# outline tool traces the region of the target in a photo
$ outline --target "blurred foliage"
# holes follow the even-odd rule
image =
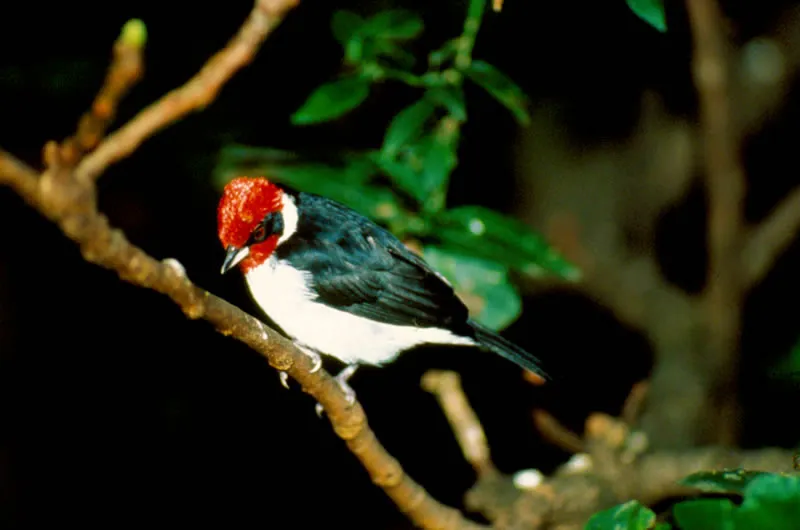
[[[726,470],[697,473],[685,478],[681,483],[708,492],[722,492],[741,497],[740,502],[725,498],[700,498],[682,501],[672,507],[674,526],[664,522],[657,523],[655,513],[634,500],[595,514],[584,527],[588,530],[644,530],[648,529],[665,530],[671,528],[685,530],[796,530],[800,522],[800,476],[784,474],[742,470]]]
[[[404,9],[387,9],[367,18],[351,11],[336,11],[330,24],[333,35],[343,49],[343,65],[338,77],[317,87],[291,117],[293,125],[304,126],[330,121],[346,115],[368,99],[376,83],[399,82],[419,91],[419,98],[398,112],[388,124],[379,149],[337,153],[330,160],[314,161],[273,148],[227,145],[220,153],[213,180],[219,188],[236,175],[263,175],[299,190],[319,194],[345,204],[383,225],[404,241],[422,241],[424,257],[451,282],[470,307],[474,318],[494,330],[505,327],[516,319],[522,308],[520,294],[509,278],[512,271],[530,276],[553,275],[572,281],[579,280],[579,271],[520,221],[479,206],[446,207],[447,190],[457,165],[461,126],[468,120],[463,84],[468,80],[486,91],[524,126],[530,122],[527,98],[519,86],[492,65],[471,56],[476,37],[487,6],[486,0],[470,0],[462,34],[429,52],[425,68],[417,68],[417,58],[405,48],[425,30],[422,18],[415,13]]]
[[[660,32],[666,32],[667,28],[664,4],[664,0],[626,0],[628,7],[639,17]]]

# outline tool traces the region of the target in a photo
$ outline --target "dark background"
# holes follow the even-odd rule
[[[54,524],[114,528],[128,523],[177,525],[220,524],[230,528],[339,525],[355,528],[409,528],[409,524],[376,486],[298,388],[283,390],[274,371],[260,356],[202,323],[190,321],[165,297],[121,282],[114,274],[84,262],[75,246],[6,188],[0,191],[0,528],[31,528]],[[336,73],[342,55],[328,28],[334,7],[348,7],[365,14],[392,2],[303,2],[268,40],[253,63],[234,77],[210,107],[177,123],[145,143],[133,156],[110,169],[100,181],[101,210],[136,243],[156,258],[176,257],[197,284],[258,315],[239,275],[219,276],[223,253],[215,234],[217,192],[209,182],[217,151],[226,142],[305,150],[377,146],[390,117],[414,97],[413,91],[391,83],[378,90],[360,110],[330,125],[294,129],[287,119],[313,89]],[[525,312],[506,335],[540,355],[559,382],[541,389],[524,382],[515,366],[489,355],[435,351],[413,352],[385,370],[365,369],[352,381],[379,439],[436,498],[457,506],[473,478],[433,397],[418,388],[420,375],[433,366],[458,370],[488,434],[496,464],[507,473],[533,466],[548,471],[569,456],[543,442],[530,421],[533,406],[546,408],[578,432],[589,411],[618,412],[632,382],[646,377],[651,362],[648,341],[578,294],[557,292],[525,299]],[[191,76],[234,33],[251,8],[249,1],[215,2],[19,2],[3,6],[0,40],[0,147],[35,165],[45,141],[69,136],[102,82],[113,42],[126,19],[141,17],[149,27],[145,77],[121,106],[118,123]],[[689,63],[691,48],[682,2],[668,2],[669,33],[660,35],[633,15],[622,0],[563,2],[506,1],[502,14],[487,14],[474,55],[492,62],[520,83],[540,109],[554,102],[566,110],[568,132],[588,146],[625,138],[635,126],[642,90],[657,90],[673,113],[690,116],[696,111]],[[470,89],[460,160],[449,203],[478,203],[510,212],[515,202],[512,154],[517,128],[510,115],[481,91]],[[744,356],[766,361],[785,355],[800,332],[795,307],[800,249],[796,244],[750,297],[745,313]],[[749,217],[758,220],[799,180],[795,164],[798,106],[795,95],[745,147],[750,180]],[[756,374],[745,422],[747,444],[792,446],[800,437],[796,423],[797,385],[780,386],[764,374]],[[702,196],[695,192],[663,218],[660,243],[671,280],[692,290],[704,252]],[[396,3],[423,13],[427,30],[414,51],[423,53],[460,32],[466,0],[435,3],[412,1]],[[768,29],[789,2],[724,2],[739,43]],[[786,410],[785,421],[767,420],[763,411]]]

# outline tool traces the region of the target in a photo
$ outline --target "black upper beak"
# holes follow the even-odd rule
[[[224,274],[234,267],[249,254],[249,247],[244,247],[240,248],[232,246],[228,246],[226,249],[226,255],[221,268],[221,274]]]

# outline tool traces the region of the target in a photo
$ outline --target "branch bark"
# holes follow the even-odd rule
[[[800,187],[785,197],[766,219],[749,231],[745,240],[743,252],[743,276],[748,286],[752,286],[760,282],[768,273],[780,255],[795,239],[800,228]]]
[[[741,468],[788,473],[792,468],[792,452],[782,449],[768,449],[744,451],[713,447],[695,448],[683,451],[648,451],[648,441],[642,431],[634,431],[624,422],[603,414],[593,414],[587,419],[584,438],[580,444],[585,452],[575,456],[552,475],[533,486],[522,486],[512,477],[503,475],[496,471],[479,475],[477,483],[466,495],[466,503],[469,508],[480,512],[493,522],[495,528],[533,530],[551,528],[562,530],[582,530],[589,517],[598,511],[635,498],[644,504],[652,505],[667,498],[696,494],[697,490],[683,486],[677,481],[697,471],[720,469]],[[458,440],[469,439],[469,434],[457,430],[481,428],[479,422],[460,386],[448,386],[448,399],[460,403],[459,408],[443,407]],[[638,399],[642,390],[635,389],[633,399]],[[459,417],[475,418],[469,422],[459,421]]]
[[[270,365],[297,380],[304,391],[314,397],[324,408],[336,433],[365,467],[372,479],[414,523],[423,528],[477,530],[485,527],[465,519],[459,511],[439,503],[403,471],[401,466],[380,443],[368,425],[364,411],[359,402],[349,406],[338,385],[324,369],[310,374],[310,360],[278,333],[250,315],[192,283],[180,263],[171,259],[159,261],[128,241],[121,231],[113,228],[97,208],[95,180],[108,165],[126,156],[156,131],[211,101],[228,78],[251,58],[262,41],[295,4],[297,0],[257,0],[255,7],[237,35],[226,48],[213,57],[194,78],[182,87],[164,96],[104,141],[75,168],[73,164],[83,150],[70,148],[72,139],[60,146],[51,141],[45,148],[46,170],[40,174],[11,155],[0,150],[0,183],[10,186],[28,203],[59,226],[65,235],[78,244],[86,260],[118,273],[121,279],[166,295],[175,302],[190,319],[205,319],[221,333],[246,344],[266,358]],[[113,108],[126,87],[124,81],[112,95],[109,102]],[[104,123],[95,105],[88,120],[93,123]],[[120,65],[115,63],[109,71],[114,72]],[[131,84],[137,76],[126,76]]]

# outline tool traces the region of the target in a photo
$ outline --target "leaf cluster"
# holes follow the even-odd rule
[[[796,474],[784,474],[737,469],[730,470],[702,472],[691,475],[680,481],[683,485],[696,488],[701,492],[723,494],[733,498],[698,498],[679,502],[672,507],[671,522],[658,521],[655,512],[635,501],[630,501],[595,514],[586,524],[586,530],[789,530],[800,528],[800,477]]]

